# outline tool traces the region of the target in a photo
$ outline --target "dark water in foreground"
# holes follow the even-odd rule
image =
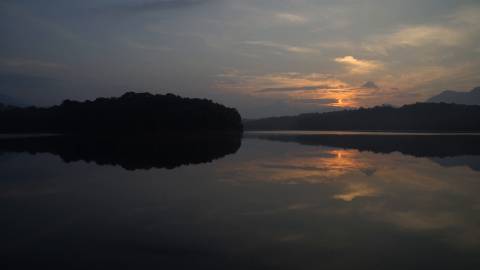
[[[161,141],[122,141],[62,138],[12,141],[0,139],[0,269],[6,269],[175,269],[480,269],[480,136],[404,136],[396,135],[374,136],[366,135],[249,133],[241,140],[203,140],[183,142]]]

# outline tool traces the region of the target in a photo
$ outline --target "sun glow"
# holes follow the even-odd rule
[[[313,106],[323,107],[348,108],[368,107],[384,103],[384,100],[394,95],[398,89],[389,87],[390,83],[381,81],[380,86],[373,82],[361,84],[349,82],[331,75],[319,73],[309,73],[305,74],[292,72],[290,73],[275,73],[260,75],[251,75],[235,70],[229,70],[219,76],[217,82],[216,87],[223,90],[247,92],[250,95],[279,100],[283,99],[293,103],[304,104],[311,111]]]
[[[370,164],[364,161],[359,159],[360,153],[354,150],[334,149],[336,150],[323,150],[316,153],[317,155],[309,157],[301,157],[290,159],[276,159],[266,164],[259,165],[254,162],[250,164],[250,170],[257,172],[256,178],[263,178],[278,182],[295,182],[295,181],[311,183],[328,183],[339,177],[350,174],[354,174],[358,171],[366,170],[370,170]]]
[[[329,106],[343,108],[353,107],[357,107],[358,105],[356,101],[355,100],[355,93],[351,92],[333,93],[333,95],[334,95],[332,99],[336,101],[329,104],[328,103]]]
[[[321,106],[326,106],[343,108],[354,107],[358,107],[357,98],[358,94],[356,90],[350,87],[333,87],[335,88],[319,89],[315,90],[301,91],[291,92],[287,94],[289,98],[295,101],[300,101],[305,102],[307,101],[312,104],[317,104]]]

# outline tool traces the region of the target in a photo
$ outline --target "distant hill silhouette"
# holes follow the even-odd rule
[[[379,88],[376,84],[376,83],[372,81],[369,81],[365,82],[362,86],[362,88],[375,89],[379,89]]]
[[[154,95],[147,93],[137,93],[129,92],[118,98],[99,98],[93,101],[80,102],[67,100],[60,105],[47,108],[38,108],[34,107],[22,108],[3,107],[0,111],[0,132],[7,133],[81,133],[92,133],[97,134],[110,133],[137,134],[156,133],[168,131],[242,131],[241,115],[235,110],[205,99],[184,98],[172,94],[160,95]]]
[[[165,134],[161,136],[63,136],[47,136],[0,139],[0,155],[4,153],[20,153],[25,152],[33,154],[40,153],[49,153],[60,156],[64,162],[80,161],[93,162],[99,165],[117,165],[129,170],[160,168],[171,169],[183,165],[206,163],[222,157],[226,155],[235,153],[241,147],[241,133],[235,132],[227,136],[221,133],[198,133],[193,134]]]
[[[469,92],[460,92],[448,90],[441,93],[427,100],[427,102],[436,103],[441,103],[439,102],[447,103],[451,103],[471,105],[480,105],[480,87],[476,87]]]
[[[379,106],[365,109],[365,108],[332,112],[303,114],[296,116],[275,117],[256,120],[248,120],[244,122],[245,129],[250,130],[322,130],[391,131],[422,131],[459,132],[480,131],[480,106],[465,105],[438,103],[417,103],[396,108],[387,106]]]

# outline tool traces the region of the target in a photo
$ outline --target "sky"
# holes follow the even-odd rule
[[[42,106],[57,104],[66,99],[86,100],[102,96],[118,96],[128,91],[177,94],[182,96],[206,98],[237,108],[244,118],[253,118],[389,104],[397,106],[423,101],[444,90],[467,91],[480,85],[480,2],[476,0],[246,0],[85,0],[81,1],[53,0],[0,0],[0,98],[14,100],[18,103]]]

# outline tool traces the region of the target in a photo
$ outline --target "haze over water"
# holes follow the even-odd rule
[[[153,157],[144,158],[140,167],[130,160],[109,160],[109,156],[94,151],[87,157],[50,146],[40,150],[26,144],[0,147],[0,215],[2,266],[11,269],[46,266],[50,269],[109,267],[137,269],[446,269],[480,269],[480,156],[473,144],[469,147],[451,147],[453,141],[476,141],[478,136],[427,136],[430,141],[444,140],[433,150],[427,148],[417,136],[395,136],[388,139],[365,135],[360,140],[351,133],[349,137],[291,133],[246,133],[240,146],[219,151],[212,162],[202,163],[197,154],[194,161],[179,162],[166,169],[157,161],[147,170],[145,166]],[[131,159],[143,159],[132,154]]]

